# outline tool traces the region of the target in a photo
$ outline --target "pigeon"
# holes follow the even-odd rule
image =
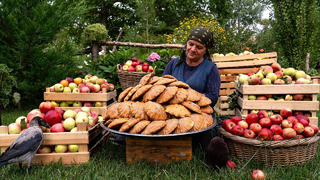
[[[41,129],[40,126],[48,127],[49,129],[49,126],[41,117],[37,116],[33,118],[29,124],[29,128],[24,132],[3,152],[0,157],[0,167],[5,165],[8,164],[15,163],[19,163],[19,166],[23,171],[22,162],[27,162],[27,171],[29,171],[32,159],[40,146],[43,138],[43,134]]]

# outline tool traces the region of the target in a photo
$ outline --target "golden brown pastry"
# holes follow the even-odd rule
[[[176,134],[181,133],[185,133],[189,131],[193,126],[194,124],[194,120],[193,122],[192,118],[188,117],[183,117],[185,118],[180,118],[179,121],[177,128],[175,129],[173,133]]]
[[[128,121],[128,118],[117,118],[119,119],[114,119],[108,126],[108,128],[113,129],[119,129],[122,125],[123,124]]]
[[[146,85],[151,78],[152,74],[153,73],[150,73],[142,77],[139,83],[139,84],[143,86],[144,85]]]
[[[166,85],[171,83],[177,81],[176,79],[166,78],[162,77],[164,78],[158,80],[154,85]]]
[[[203,116],[207,122],[207,125],[208,127],[212,125],[214,122],[212,115],[210,115],[206,113],[202,113]]]
[[[163,135],[172,133],[176,128],[178,125],[179,120],[177,119],[170,119],[166,120],[166,126],[163,126],[165,127],[161,129],[157,134],[159,135]]]
[[[155,120],[164,121],[167,119],[167,115],[164,107],[158,103],[150,101],[146,102],[144,107],[145,111],[151,120]]]
[[[130,100],[131,96],[143,85],[139,84],[137,85],[130,90],[124,99],[124,101],[126,101]]]
[[[127,101],[125,102],[121,102],[117,109],[118,109],[118,110],[120,117],[125,118],[131,118],[132,116],[130,112],[130,107],[132,102],[131,101]]]
[[[156,101],[156,102],[162,104],[160,103],[164,103],[168,101],[177,93],[178,89],[178,87],[173,86],[171,87],[166,87],[166,88],[158,97]]]
[[[149,120],[149,118],[147,114],[144,109],[145,104],[142,102],[132,102],[130,110],[131,111],[131,115],[136,118],[147,120]]]
[[[154,85],[152,88],[143,95],[142,100],[144,102],[150,101],[154,99],[160,95],[166,88],[166,86],[162,85]]]
[[[189,130],[192,131],[198,131],[207,127],[207,122],[205,118],[200,114],[191,114],[190,119],[191,117],[194,122],[194,126]]]
[[[157,82],[159,80],[163,78],[158,76],[154,76],[149,80],[148,84],[153,84]]]
[[[173,104],[166,106],[166,107],[165,111],[170,114],[174,116],[179,118],[182,117],[187,117],[191,115],[191,113],[188,109],[183,106],[179,104]]]
[[[161,77],[165,78],[168,78],[178,80],[173,76],[168,74]]]
[[[119,94],[118,101],[118,102],[122,102],[126,96],[133,87],[129,87],[123,91]]]
[[[187,84],[181,81],[176,81],[174,82],[173,82],[167,85],[168,86],[175,86],[180,88],[184,88],[187,89],[191,87]]]
[[[133,118],[131,118],[123,124],[120,128],[119,131],[121,132],[125,132],[127,131],[139,122],[141,119]]]
[[[200,99],[197,103],[200,107],[211,105],[212,101],[207,97],[204,95],[202,95]]]
[[[106,119],[113,119],[120,118],[120,117],[118,110],[118,106],[122,103],[114,103],[109,106],[108,107],[106,113]]]
[[[131,98],[132,102],[133,101],[137,100],[140,96],[144,95],[147,91],[151,89],[153,85],[145,85],[143,86],[138,89],[137,90],[133,95]]]
[[[111,119],[107,120],[104,124],[106,126],[107,126],[115,119]]]
[[[174,97],[172,98],[168,101],[170,105],[171,104],[178,104],[184,102],[187,97],[187,90],[183,88],[178,88],[178,90]]]
[[[210,114],[212,114],[214,112],[212,107],[209,105],[208,106],[200,107],[200,110],[205,113]]]
[[[151,123],[147,125],[147,127],[140,133],[146,135],[150,135],[155,133],[161,129],[165,126],[166,126],[166,121],[152,121]]]
[[[200,106],[190,101],[185,101],[181,103],[181,104],[190,110],[196,112],[196,113],[200,113],[201,114],[202,113],[200,109]]]
[[[140,133],[147,125],[151,123],[152,122],[145,120],[143,120],[137,123],[137,124],[133,126],[129,132],[129,133],[136,134]]]
[[[197,92],[198,91],[191,89],[193,88],[188,88],[187,91],[188,95],[187,96],[186,101],[199,101],[202,95],[201,93]]]

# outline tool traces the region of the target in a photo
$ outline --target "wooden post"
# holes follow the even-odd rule
[[[306,62],[305,67],[306,65],[306,71],[309,71],[310,70],[309,65],[309,63],[310,53],[307,53],[306,58]]]

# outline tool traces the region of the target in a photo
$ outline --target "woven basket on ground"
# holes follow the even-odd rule
[[[119,64],[117,64],[117,71],[120,83],[123,90],[127,89],[125,88],[136,86],[140,82],[141,78],[147,74],[151,73],[155,74],[156,69],[156,65],[154,68],[152,72],[135,72],[121,71],[121,65]]]
[[[226,139],[231,155],[239,158],[248,160],[252,158],[254,160],[269,166],[276,166],[297,165],[301,165],[308,161],[312,160],[317,150],[317,142],[320,138],[320,136],[315,136],[308,138],[290,140],[276,141],[262,141],[254,139],[251,139],[234,135],[226,131],[221,127],[219,130]]]

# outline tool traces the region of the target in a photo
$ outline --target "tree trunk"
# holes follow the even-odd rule
[[[123,28],[121,28],[119,33],[116,39],[116,41],[120,41],[119,40],[123,32]],[[117,45],[114,45],[112,51],[113,52],[117,51]],[[105,45],[105,47],[106,47],[106,46]]]
[[[92,46],[92,59],[93,61],[97,61],[99,54],[98,55],[99,51],[99,47],[98,43],[93,43]]]
[[[309,63],[310,53],[307,53],[306,60],[306,65],[305,63],[306,71],[308,71],[310,70]]]

